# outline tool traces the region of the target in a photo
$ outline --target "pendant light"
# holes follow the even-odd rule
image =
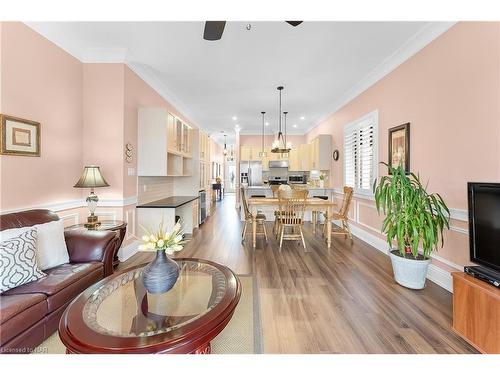
[[[282,110],[281,112],[282,96],[282,90],[285,88],[282,86],[278,86],[277,89],[279,93],[279,98],[278,121],[278,133],[277,137],[273,143],[271,152],[276,153],[288,153],[290,150],[286,142],[286,128],[285,131],[285,135],[283,135],[281,124],[281,118]]]
[[[286,111],[283,112],[284,116],[284,132],[285,130],[284,140],[286,147],[286,149],[290,150],[292,147],[292,143],[287,141],[287,116],[288,112]]]
[[[261,112],[262,116],[262,125],[261,144],[261,152],[259,153],[259,157],[263,158],[267,157],[267,152],[264,151],[265,135],[265,112],[263,111]]]
[[[224,144],[223,155],[227,155],[228,153],[226,142],[226,137],[227,137],[224,133]]]

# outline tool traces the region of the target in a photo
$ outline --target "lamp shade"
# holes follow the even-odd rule
[[[91,188],[104,187],[108,187],[109,185],[105,180],[101,174],[99,166],[91,165],[89,166],[85,166],[82,174],[80,178],[74,187],[79,188]]]

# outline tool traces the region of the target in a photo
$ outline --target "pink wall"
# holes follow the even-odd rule
[[[83,161],[85,165],[95,164],[100,166],[102,174],[111,187],[97,189],[97,193],[101,199],[112,198],[122,198],[124,189],[122,164],[124,157],[123,149],[124,99],[124,64],[83,64]]]
[[[46,39],[19,22],[3,22],[2,26],[1,41],[2,60],[1,69],[2,113],[41,122],[41,157],[0,156],[1,164],[1,210],[6,210],[77,199],[81,198],[81,191],[72,187],[82,172],[82,64],[77,60]]]
[[[499,56],[500,50],[500,23],[459,23],[381,80],[332,115],[306,135],[309,140],[319,133],[329,133],[333,135],[333,147],[342,150],[343,126],[348,123],[376,109],[379,111],[379,161],[387,161],[387,129],[406,122],[411,122],[411,167],[413,171],[418,171],[424,181],[430,180],[429,190],[441,192],[450,207],[466,209],[467,205],[466,198],[466,181],[500,181],[500,98],[499,94],[500,70]],[[342,159],[333,164],[333,174],[335,186],[343,186]],[[378,173],[385,171],[381,166]]]
[[[466,181],[500,181],[500,23],[478,23],[460,22],[400,66],[329,117],[306,135],[308,140],[319,134],[327,133],[332,134],[333,149],[338,148],[341,152],[339,162],[332,162],[333,185],[340,188],[343,184],[343,126],[374,110],[379,110],[379,161],[387,161],[387,146],[388,128],[407,122],[411,122],[411,169],[420,174],[423,181],[429,180],[429,191],[442,194],[449,207],[462,210],[467,210]],[[457,228],[446,234],[447,245],[436,254],[459,265],[469,263],[466,223],[452,219],[452,225]],[[361,226],[376,234],[371,228],[380,229],[379,219],[368,213],[365,206],[360,214]],[[379,175],[384,174],[384,168],[379,167]],[[364,201],[364,205],[373,203]]]
[[[1,198],[1,211],[29,208],[37,205],[46,206],[80,199],[89,194],[87,190],[73,188],[85,164],[96,164],[101,166],[103,174],[111,186],[98,189],[97,193],[101,199],[119,200],[137,196],[137,176],[127,174],[129,166],[136,169],[137,147],[137,108],[142,107],[163,107],[193,126],[179,111],[164,99],[124,64],[84,64],[79,61],[22,23],[16,22],[0,23],[0,110],[4,113],[41,122],[42,154],[40,158],[0,156]],[[133,217],[134,207],[120,207],[106,208],[101,204],[100,209],[121,218]],[[125,162],[124,148],[127,142],[132,143],[134,151],[133,163],[129,164]],[[75,209],[61,213],[72,216],[67,221],[85,218],[86,211]]]

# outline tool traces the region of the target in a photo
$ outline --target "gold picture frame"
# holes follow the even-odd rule
[[[410,122],[389,129],[388,132],[389,137],[388,142],[388,162],[389,166],[396,168],[399,164],[403,165],[406,173],[410,173]]]
[[[24,156],[39,157],[41,148],[40,141],[41,137],[40,132],[40,123],[12,116],[0,114],[0,155]]]

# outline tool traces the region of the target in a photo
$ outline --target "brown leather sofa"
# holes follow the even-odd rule
[[[88,287],[105,277],[113,273],[113,257],[120,241],[114,232],[102,231],[66,231],[65,236],[70,262],[44,271],[48,275],[40,280],[23,285],[0,294],[0,353],[27,353],[37,346],[57,330],[59,321],[65,309],[72,300]],[[59,216],[48,210],[32,210],[11,214],[0,215],[0,231],[12,228],[25,227],[57,220]]]

